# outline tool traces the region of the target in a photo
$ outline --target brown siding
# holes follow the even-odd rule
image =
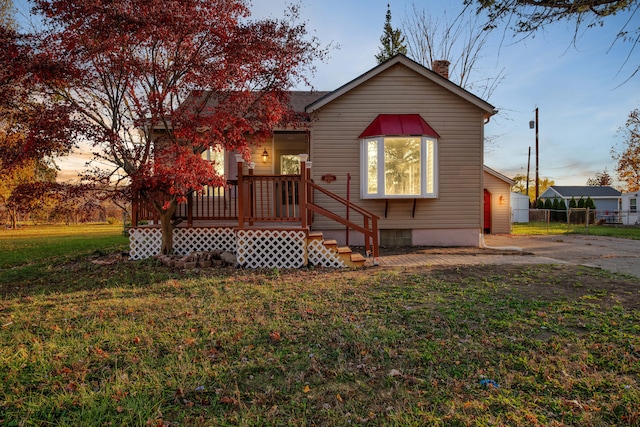
[[[398,64],[374,77],[328,104],[316,112],[311,132],[312,146],[310,159],[313,163],[312,173],[314,180],[340,196],[346,197],[347,173],[351,174],[351,200],[381,217],[380,229],[407,229],[456,228],[479,229],[481,225],[483,154],[483,128],[484,112],[466,101],[402,65]],[[438,143],[438,199],[418,199],[416,206],[415,218],[411,217],[413,202],[405,200],[390,200],[388,206],[388,217],[384,218],[385,200],[360,200],[360,134],[378,114],[408,114],[419,113],[440,136]],[[341,228],[334,223],[317,217],[313,226],[318,229]],[[322,199],[320,204],[338,213],[345,209]],[[329,184],[320,181],[321,176],[329,173],[337,176],[337,180]]]
[[[484,172],[484,188],[488,190],[491,194],[491,234],[511,233],[511,219],[510,186],[509,184],[489,173]],[[502,195],[502,202],[499,201]]]

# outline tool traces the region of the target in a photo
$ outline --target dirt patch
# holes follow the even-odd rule
[[[524,296],[542,301],[573,300],[585,299],[602,307],[620,306],[626,309],[640,310],[640,285],[634,280],[597,269],[571,265],[491,265],[475,266],[469,265],[460,267],[432,268],[432,272],[443,280],[460,282],[462,287],[466,281],[482,281],[489,277],[502,277],[505,284],[509,290]]]
[[[640,287],[637,280],[600,269],[568,264],[553,265],[528,264],[524,265],[508,264],[496,265],[462,265],[449,267],[435,266],[401,267],[406,274],[427,274],[434,275],[442,280],[459,282],[463,287],[466,282],[481,282],[489,278],[499,277],[505,286],[505,292],[513,292],[524,297],[547,301],[586,299],[595,304],[605,307],[620,306],[626,309],[640,310]],[[529,256],[534,254],[524,251],[513,251],[467,247],[402,247],[381,249],[381,256],[409,254],[442,255],[484,255]],[[105,269],[122,268],[122,263],[132,268],[140,261],[129,261],[127,257],[118,253],[104,256],[96,256],[90,257],[92,263]],[[313,268],[315,274],[329,274],[333,272],[357,276],[361,275],[368,276],[372,271],[367,269],[345,272],[328,268]],[[308,274],[306,269],[292,270],[290,274]],[[206,275],[210,269],[203,269],[197,274]],[[236,269],[230,268],[225,270],[230,274]]]

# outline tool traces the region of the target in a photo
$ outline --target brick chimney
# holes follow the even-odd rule
[[[434,60],[432,64],[433,71],[437,73],[447,79],[449,79],[449,68],[450,62],[446,60]]]

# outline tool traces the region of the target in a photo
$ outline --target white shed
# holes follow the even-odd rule
[[[510,196],[512,215],[512,223],[529,223],[529,196],[519,193],[511,192],[511,198]]]
[[[640,223],[640,218],[638,210],[638,204],[639,192],[633,193],[623,193],[621,196],[621,220],[623,224],[628,225],[634,225]]]

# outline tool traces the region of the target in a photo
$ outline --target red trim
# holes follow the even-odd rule
[[[359,138],[365,138],[377,136],[405,136],[414,135],[427,136],[439,138],[438,133],[418,114],[379,114],[371,123],[360,135]]]

